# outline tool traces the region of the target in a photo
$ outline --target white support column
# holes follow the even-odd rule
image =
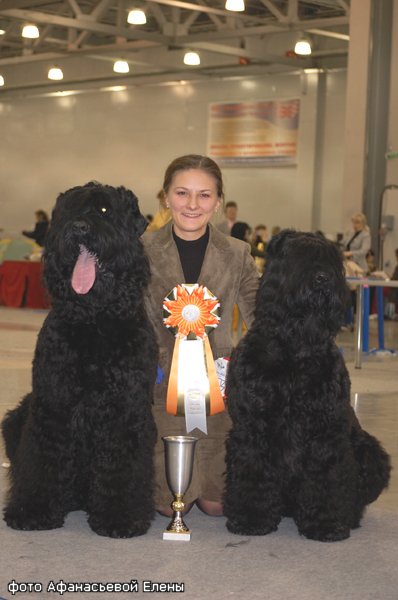
[[[364,187],[366,156],[366,139],[369,61],[371,0],[352,0],[350,16],[350,37],[347,80],[346,109],[344,140],[343,196],[342,201],[342,228],[346,227],[351,214],[362,210]]]

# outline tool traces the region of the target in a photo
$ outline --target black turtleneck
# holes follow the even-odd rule
[[[173,228],[173,237],[177,247],[185,279],[185,283],[198,283],[198,280],[202,266],[209,238],[209,226],[207,226],[205,234],[196,240],[188,241],[181,238],[176,235]]]

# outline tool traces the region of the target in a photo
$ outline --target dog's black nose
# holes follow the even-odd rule
[[[73,228],[76,233],[85,234],[87,234],[89,231],[89,224],[84,221],[75,221],[73,224]]]
[[[316,274],[315,279],[315,283],[318,285],[322,285],[328,283],[330,278],[328,274],[324,272],[320,272]]]

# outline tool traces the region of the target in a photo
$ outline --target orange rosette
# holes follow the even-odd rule
[[[179,284],[165,298],[163,304],[164,324],[176,338],[169,380],[166,407],[168,413],[175,415],[186,416],[188,433],[192,424],[203,430],[203,417],[221,412],[225,409],[224,401],[220,390],[211,349],[207,335],[219,324],[219,301],[207,288],[198,284]]]

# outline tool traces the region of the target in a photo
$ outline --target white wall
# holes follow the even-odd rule
[[[165,167],[174,157],[187,153],[205,153],[207,144],[207,123],[209,102],[300,97],[301,108],[297,166],[287,167],[245,168],[224,168],[226,199],[238,201],[240,218],[254,225],[262,221],[269,225],[291,226],[303,229],[312,229],[313,187],[315,159],[321,149],[315,147],[318,75],[292,74],[242,80],[210,81],[180,84],[133,87],[120,92],[94,91],[59,97],[0,97],[0,174],[1,196],[0,226],[7,232],[17,232],[33,224],[33,212],[39,208],[50,210],[58,193],[70,187],[95,179],[105,183],[130,187],[139,196],[142,213],[155,212],[157,207],[156,194],[161,185]],[[327,74],[322,172],[320,223],[316,226],[331,233],[341,230],[342,151],[344,122],[345,72],[331,72]]]

